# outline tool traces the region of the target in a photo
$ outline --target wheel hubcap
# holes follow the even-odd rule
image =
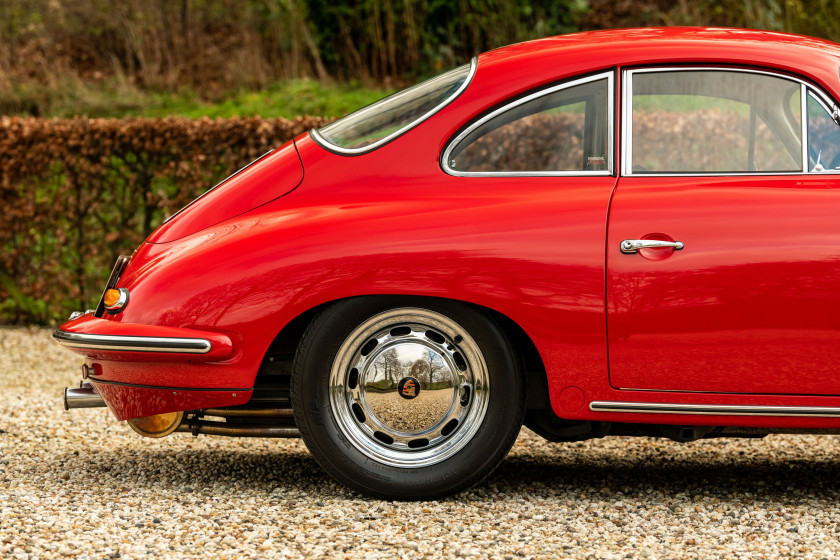
[[[412,308],[392,310],[373,317],[355,329],[342,345],[331,370],[330,401],[341,431],[360,452],[385,464],[402,467],[423,467],[439,462],[456,453],[470,441],[480,425],[486,411],[489,387],[485,362],[476,343],[459,325],[444,315],[429,310]]]

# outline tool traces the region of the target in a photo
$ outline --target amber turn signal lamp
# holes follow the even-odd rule
[[[129,296],[128,290],[124,288],[117,289],[109,289],[105,291],[103,298],[103,302],[106,309],[109,313],[114,314],[118,313],[123,310],[128,302]]]

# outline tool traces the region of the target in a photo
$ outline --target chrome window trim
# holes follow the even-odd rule
[[[620,172],[621,176],[628,176],[633,174],[627,171],[633,167],[628,162],[632,162],[632,89],[630,83],[633,70],[623,70],[621,82],[621,139],[621,153]]]
[[[737,177],[754,176],[817,175],[840,174],[838,170],[811,173],[808,169],[807,146],[807,133],[806,92],[814,93],[816,99],[830,103],[830,97],[814,85],[796,76],[765,70],[720,66],[672,66],[667,67],[626,69],[622,71],[621,110],[622,108],[621,155],[620,171],[622,177]],[[803,159],[801,171],[764,172],[704,172],[632,173],[632,78],[635,73],[672,72],[677,71],[724,71],[757,74],[776,77],[799,83],[801,87],[800,100],[802,107],[802,141]]]
[[[672,414],[733,416],[773,416],[796,417],[840,417],[840,407],[775,406],[757,405],[716,405],[673,403],[656,403],[612,401],[592,401],[589,405],[589,409],[594,412],[602,412]]]
[[[470,68],[466,77],[463,83],[455,92],[433,108],[413,121],[385,137],[369,145],[358,148],[347,148],[336,145],[328,141],[325,137],[320,134],[319,129],[311,129],[309,132],[310,136],[320,145],[330,150],[341,154],[350,155],[358,155],[372,151],[389,142],[420,124],[438,112],[453,101],[465,91],[472,81],[477,71],[478,57],[473,57],[470,61]],[[364,107],[357,111],[365,109]]]
[[[52,336],[63,346],[100,350],[150,352],[200,354],[206,354],[213,348],[210,340],[199,338],[155,337],[74,333],[61,330],[56,330]]]
[[[800,100],[801,122],[801,134],[802,170],[803,173],[808,173],[809,169],[808,129],[807,106],[807,88],[804,84],[800,84]]]
[[[610,71],[570,81],[540,90],[495,109],[465,129],[449,142],[441,157],[440,164],[444,172],[452,176],[467,177],[541,177],[584,176],[614,176],[614,149],[615,135],[614,126],[615,70]],[[473,131],[497,116],[507,111],[532,100],[559,91],[587,83],[600,80],[606,78],[608,91],[608,127],[607,131],[608,137],[607,170],[588,171],[580,170],[516,172],[510,171],[464,172],[453,170],[448,164],[449,157],[455,147]]]
[[[809,88],[808,92],[823,108],[829,116],[832,116],[833,110],[829,106],[829,100],[823,97],[820,92]]]

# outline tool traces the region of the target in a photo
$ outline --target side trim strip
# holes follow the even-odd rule
[[[74,333],[58,330],[52,336],[64,346],[103,350],[172,353],[207,354],[212,348],[212,344],[208,339],[196,338],[154,337],[92,334]]]
[[[623,402],[601,401],[594,401],[589,404],[589,409],[594,412],[647,413],[671,414],[714,415],[730,416],[734,415],[747,416],[782,416],[805,417],[840,417],[840,407],[805,407],[783,406],[743,405],[717,405],[665,403]]]

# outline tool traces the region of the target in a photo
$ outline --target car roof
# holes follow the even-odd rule
[[[763,67],[798,75],[823,87],[836,97],[840,86],[840,44],[816,38],[779,32],[726,28],[680,27],[660,28],[653,27],[586,32],[551,37],[507,46],[480,55],[476,80],[493,89],[494,81],[500,88],[505,84],[537,84],[613,67],[691,63],[701,63]]]

